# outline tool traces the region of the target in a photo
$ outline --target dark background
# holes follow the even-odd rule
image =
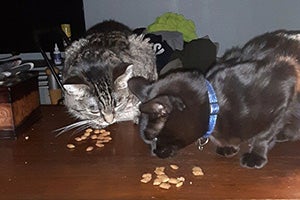
[[[41,47],[46,51],[53,51],[54,43],[57,43],[62,50],[63,47],[61,34],[59,33],[60,25],[66,23],[71,25],[72,40],[77,39],[85,33],[85,24],[83,3],[82,0],[10,0],[0,6],[0,22],[1,26],[0,37],[0,53],[10,53],[14,54],[23,53],[39,52],[39,48],[36,44],[36,39],[40,40]]]

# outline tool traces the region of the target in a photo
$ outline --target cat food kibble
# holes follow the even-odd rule
[[[96,135],[91,135],[91,139],[97,139],[98,136]]]
[[[152,174],[150,173],[146,173],[142,175],[142,178],[148,178],[148,177],[152,178]]]
[[[179,183],[180,181],[176,178],[169,178],[168,182],[171,184],[175,184],[175,185]]]
[[[84,134],[85,137],[89,137],[91,133],[86,131]]]
[[[180,177],[176,179],[180,180],[178,181],[184,182],[185,180],[185,178],[184,177]]]
[[[177,170],[179,167],[177,165],[173,164],[171,164],[170,167],[175,170]]]
[[[166,173],[164,173],[165,168],[163,167],[156,167],[155,171],[153,172],[158,175],[162,175]]]
[[[70,143],[68,145],[67,143],[67,148],[71,149],[75,148],[75,145]]]
[[[161,179],[157,178],[155,180],[154,178],[153,185],[160,185],[162,183]]]
[[[104,144],[100,143],[97,142],[95,145],[95,146],[100,147],[98,148],[104,147]]]
[[[152,174],[150,173],[146,173],[142,175],[141,183],[142,181],[142,183],[146,183],[150,182],[152,178]]]
[[[101,130],[98,129],[94,130],[95,135],[96,134],[99,134],[101,132],[99,131]]]
[[[172,186],[168,183],[163,182],[163,183],[160,184],[159,187],[164,189],[168,189]]]
[[[81,140],[86,140],[87,138],[87,136],[83,135],[81,136]]]
[[[185,177],[182,176],[178,177],[170,177],[168,174],[168,169],[170,173],[178,173],[179,166],[175,165],[176,164],[172,164],[168,166],[171,168],[160,167],[156,167],[154,170],[154,175],[156,175],[156,177],[153,177],[153,181],[152,184],[153,186],[157,186],[160,188],[168,190],[169,189],[172,187],[174,187],[178,188],[182,187],[185,181]],[[152,174],[150,173],[146,173],[142,175],[141,183],[149,183],[152,179]],[[192,169],[192,174],[193,172],[194,176],[203,176],[204,174],[201,168],[197,166],[194,166]],[[192,181],[190,181],[190,184],[192,184]]]
[[[182,186],[185,180],[185,179],[183,176],[179,177],[170,177],[166,172],[167,169],[164,167],[157,167],[154,169],[154,173],[156,176],[153,180],[152,185],[157,186],[160,188],[168,190],[169,189],[173,186],[178,188]],[[152,174],[150,173],[146,173],[142,175],[141,183],[149,183],[152,179]],[[173,172],[178,169],[180,168],[176,165],[173,164],[171,165],[169,170],[173,170]]]
[[[110,132],[105,130],[106,129],[97,129],[93,130],[92,128],[89,128],[85,130],[83,134],[74,138],[75,141],[79,143],[77,144],[83,145],[88,143],[93,142],[93,145],[90,145],[85,148],[85,151],[88,152],[93,151],[95,147],[99,148],[103,148],[104,147],[104,143],[109,143],[112,139],[111,134]],[[75,147],[75,144],[69,143],[68,145],[67,143],[67,148],[72,149],[76,148]]]
[[[178,182],[176,185],[176,187],[181,187],[183,184],[183,182]]]
[[[89,146],[86,148],[86,152],[87,150],[88,152],[93,150],[95,148],[93,146]]]
[[[84,131],[89,133],[93,131],[93,129],[89,128]]]
[[[170,178],[166,175],[164,174],[160,175],[157,175],[157,178],[161,180],[161,182],[168,182]]]
[[[192,173],[196,176],[200,176],[204,175],[204,174],[201,168],[196,166],[192,168]]]

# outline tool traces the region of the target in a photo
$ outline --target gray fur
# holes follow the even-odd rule
[[[74,117],[81,121],[85,121],[85,123],[77,123],[78,126],[90,126],[94,128],[103,128],[111,124],[122,121],[128,121],[132,120],[136,122],[139,114],[138,106],[140,102],[128,89],[127,82],[130,78],[137,76],[141,76],[151,81],[157,80],[155,53],[150,42],[141,35],[130,34],[128,30],[124,25],[114,21],[109,21],[104,27],[117,24],[120,27],[125,27],[123,32],[119,30],[101,31],[101,23],[85,37],[73,42],[66,50],[65,64],[62,74],[64,87],[67,91],[64,95],[64,103],[70,114]],[[75,125],[65,128],[67,130]]]

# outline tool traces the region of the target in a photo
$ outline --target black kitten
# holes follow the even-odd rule
[[[267,152],[275,143],[290,140],[300,139],[300,31],[287,31],[281,30],[259,36],[251,40],[243,48],[235,48],[225,53],[220,63],[211,68],[205,77],[197,72],[178,72],[170,74],[154,83],[136,77],[129,80],[129,88],[142,102],[140,106],[140,133],[145,142],[151,144],[156,155],[163,158],[174,155],[176,151],[194,142],[205,135],[209,128],[213,129],[212,134],[207,136],[217,145],[217,153],[227,157],[237,154],[241,143],[247,141],[250,145],[249,151],[241,156],[241,165],[250,168],[262,168],[267,162]],[[216,106],[210,103],[208,96],[208,86],[210,82],[214,91],[210,91],[210,95],[215,92],[218,103],[219,109],[215,126],[208,126],[213,116],[210,108]]]

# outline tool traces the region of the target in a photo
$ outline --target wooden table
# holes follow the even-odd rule
[[[112,141],[108,143],[102,148],[97,148],[90,152],[86,152],[85,148],[95,142],[91,139],[83,142],[76,143],[76,148],[72,150],[66,148],[66,144],[74,141],[76,134],[71,131],[57,137],[53,130],[69,124],[73,121],[66,113],[65,108],[61,106],[42,106],[42,118],[26,131],[19,135],[18,140],[0,140],[0,185],[0,199],[6,200],[11,199],[27,199],[34,200],[51,199],[55,200],[100,199],[120,199],[125,200],[130,199],[169,199],[173,200],[186,199],[300,199],[300,159],[299,148],[300,142],[292,142],[279,144],[272,149],[269,155],[269,163],[262,169],[256,171],[239,167],[239,158],[222,158],[214,153],[214,147],[210,142],[201,153],[194,144],[190,145],[173,158],[161,159],[151,156],[147,145],[143,143],[138,134],[138,127],[130,122],[126,122],[113,125],[107,128],[111,133]],[[166,166],[166,173],[171,177],[184,176],[186,180],[180,189],[173,186],[168,190],[162,189],[149,183],[140,183],[141,175],[146,172],[153,172],[156,166]],[[196,177],[191,173],[193,166],[200,166],[204,172],[204,176]],[[177,164],[180,168],[176,170],[171,170],[169,164]],[[83,131],[77,134],[81,135]]]

